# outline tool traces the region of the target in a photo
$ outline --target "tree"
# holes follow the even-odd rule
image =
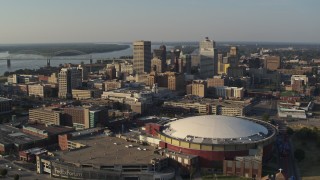
[[[14,176],[14,180],[19,180],[20,177],[19,174],[15,174]]]
[[[263,114],[262,118],[264,122],[265,121],[269,121],[270,115],[268,114]]]
[[[316,140],[318,137],[318,132],[317,132],[318,130],[317,129],[313,129],[313,130],[309,128],[305,127],[301,128],[301,129],[297,131],[297,137],[301,139],[314,140]]]
[[[301,162],[305,157],[305,151],[301,149],[296,149],[294,152],[294,157],[299,161],[297,162]]]
[[[4,74],[5,77],[8,77],[10,74],[10,72],[6,71]]]
[[[7,169],[1,169],[0,171],[0,175],[3,177],[7,175],[8,172]]]
[[[288,135],[293,135],[294,134],[294,130],[291,128],[289,127],[288,126],[286,131]]]
[[[72,102],[72,105],[75,106],[81,106],[82,102],[80,100],[76,100]]]

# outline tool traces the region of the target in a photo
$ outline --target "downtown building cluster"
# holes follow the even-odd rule
[[[315,87],[309,85],[313,82],[313,78],[302,73],[313,71],[307,68],[286,69],[281,58],[262,49],[259,53],[254,53],[247,57],[241,55],[239,46],[227,46],[222,50],[218,48],[215,41],[205,38],[191,52],[184,47],[172,48],[163,44],[153,50],[150,41],[136,41],[132,43],[133,56],[128,58],[111,59],[101,59],[94,63],[77,65],[69,64],[63,65],[49,75],[11,74],[6,84],[1,86],[1,90],[9,96],[27,96],[32,100],[44,101],[50,99],[50,103],[37,104],[28,110],[28,123],[19,128],[1,124],[0,133],[4,136],[0,141],[0,152],[5,154],[16,152],[21,160],[37,163],[37,173],[46,173],[59,178],[89,179],[95,177],[111,179],[123,179],[137,176],[141,179],[170,179],[175,176],[174,168],[179,168],[183,175],[196,169],[208,173],[218,169],[226,175],[235,175],[261,178],[262,163],[269,158],[273,151],[273,144],[277,131],[273,125],[251,118],[243,117],[254,114],[254,106],[259,98],[278,98],[278,116],[282,118],[307,118],[308,112],[313,106],[312,102],[298,104],[299,96],[280,96],[280,90],[284,89],[299,94],[312,95]],[[12,99],[0,99],[1,113],[7,114],[12,111]],[[45,147],[58,143],[58,150],[53,159]],[[149,115],[157,115],[153,118],[143,118]],[[194,130],[187,133],[186,127]],[[198,122],[203,122],[202,126],[196,126]],[[243,132],[235,129],[244,127]],[[207,130],[207,126],[217,128]],[[248,129],[247,125],[253,129]]]

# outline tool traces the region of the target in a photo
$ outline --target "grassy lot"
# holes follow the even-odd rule
[[[281,96],[294,96],[297,94],[295,92],[291,91],[283,91],[285,92],[281,92]]]
[[[316,142],[306,140],[302,140],[298,138],[295,136],[293,136],[292,141],[293,145],[295,149],[299,148],[304,150],[306,155],[305,159],[300,162],[297,163],[300,170],[301,176],[303,180],[319,180],[320,178],[320,147],[318,147]]]

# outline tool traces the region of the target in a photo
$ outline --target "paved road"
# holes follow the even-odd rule
[[[299,171],[295,162],[293,152],[293,148],[290,137],[289,137],[285,134],[281,135],[280,136],[281,139],[282,137],[283,143],[287,143],[288,147],[289,145],[289,150],[288,154],[284,157],[281,157],[279,153],[280,160],[279,158],[279,166],[288,177],[292,177],[292,176],[296,177],[297,180],[300,180],[300,176]],[[278,123],[279,129],[286,129],[286,125],[282,120],[282,122],[278,120],[276,121],[277,125]],[[286,131],[281,131],[284,132]]]
[[[20,166],[17,166],[19,165],[13,163],[13,161],[10,161],[4,158],[0,158],[0,168],[3,169],[7,169],[8,171],[7,177],[12,177],[16,174],[18,174],[20,177],[20,179],[27,180],[33,180],[37,179],[42,180],[50,179],[49,175],[39,174],[38,175],[35,171],[31,171]]]

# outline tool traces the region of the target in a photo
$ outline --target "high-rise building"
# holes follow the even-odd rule
[[[116,71],[117,73],[115,66],[110,66],[105,69],[105,73],[107,77],[107,79],[115,79],[116,77]]]
[[[48,77],[48,83],[51,84],[57,84],[58,82],[58,80],[57,73],[52,73],[50,77]]]
[[[264,63],[264,68],[268,70],[274,70],[279,69],[281,64],[280,57],[278,56],[267,56],[266,58],[265,56]]]
[[[224,66],[223,59],[223,54],[219,53],[217,56],[218,65],[217,74],[222,75],[223,73]]]
[[[28,92],[29,96],[42,97],[42,98],[51,96],[52,94],[52,89],[50,85],[38,84],[31,84],[33,85],[28,85]]]
[[[61,125],[59,124],[64,122],[61,122],[62,112],[60,109],[52,107],[44,108],[44,107],[42,108],[34,109],[30,109],[29,112],[29,122],[35,122],[43,124],[48,124]]]
[[[177,60],[177,63],[178,67],[176,72],[180,73],[184,73],[185,71],[185,63],[184,59],[180,58]]]
[[[216,97],[220,97],[228,99],[242,99],[244,96],[244,88],[240,87],[242,88],[235,87],[222,86],[218,87],[215,87],[215,95]]]
[[[81,107],[68,107],[63,109],[64,113],[64,117],[65,123],[66,125],[75,127],[77,129],[84,129],[89,128],[89,119],[88,115],[89,113],[89,109]]]
[[[151,64],[151,42],[149,41],[135,41],[133,44],[133,66],[135,73],[140,74],[146,72],[150,72]]]
[[[169,74],[168,72],[168,89],[173,90],[171,91],[176,91],[183,90],[185,86],[184,81],[184,75],[182,74],[170,72]]]
[[[162,73],[164,71],[164,67],[163,62],[160,58],[159,60],[159,57],[154,57],[151,61],[151,72],[154,71],[160,73]]]
[[[215,42],[207,37],[206,38],[206,39],[200,42],[199,45],[200,64],[200,71],[199,73],[201,78],[205,78],[212,77],[217,73],[218,68],[217,53],[215,53]]]
[[[184,55],[185,63],[185,72],[188,74],[192,73],[191,72],[191,55]]]
[[[234,46],[231,46],[230,49],[230,51],[227,58],[228,58],[228,63],[229,63],[231,67],[237,67],[239,63],[239,58],[238,47]]]
[[[226,79],[222,76],[215,76],[212,78],[208,78],[207,81],[207,87],[209,88],[219,86],[225,86],[226,84]]]
[[[172,64],[171,62],[172,68],[171,66],[171,71],[176,72],[183,72],[183,60],[181,59],[182,51],[179,49],[174,49],[176,50],[171,50],[171,60]]]
[[[161,45],[159,49],[154,49],[153,54],[153,59],[151,61],[151,70],[155,70],[159,73],[165,72],[167,68],[166,65],[166,47],[165,45]]]
[[[231,46],[230,49],[230,56],[238,56],[238,47],[234,46]]]
[[[59,85],[59,92],[58,94],[59,98],[63,98],[72,99],[72,89],[81,87],[82,85],[82,81],[81,70],[80,72],[77,68],[71,67],[67,67],[69,68],[62,68],[59,73],[58,77]]]
[[[145,82],[147,86],[153,87],[154,84],[157,84],[158,87],[164,87],[170,89],[168,90],[177,91],[183,90],[185,86],[184,75],[180,73],[173,72],[169,72],[161,73],[151,72],[147,77],[146,81]]]
[[[68,107],[63,109],[64,113],[64,117],[65,125],[69,126],[73,126],[76,130],[80,130],[84,129],[93,128],[97,126],[99,124],[103,125],[105,124],[108,117],[107,114],[107,109],[106,109],[102,107]]]
[[[191,67],[198,67],[200,64],[200,58],[199,54],[198,49],[194,51],[191,55]]]
[[[0,98],[0,114],[4,114],[12,112],[12,100],[10,99],[5,98],[1,97]]]
[[[189,94],[201,97],[206,97],[207,93],[207,82],[202,80],[196,80],[192,82],[192,84],[187,85],[187,94]]]
[[[80,71],[82,79],[82,81],[84,81],[88,80],[88,72],[86,68],[82,65],[79,65],[78,68],[79,72]]]

